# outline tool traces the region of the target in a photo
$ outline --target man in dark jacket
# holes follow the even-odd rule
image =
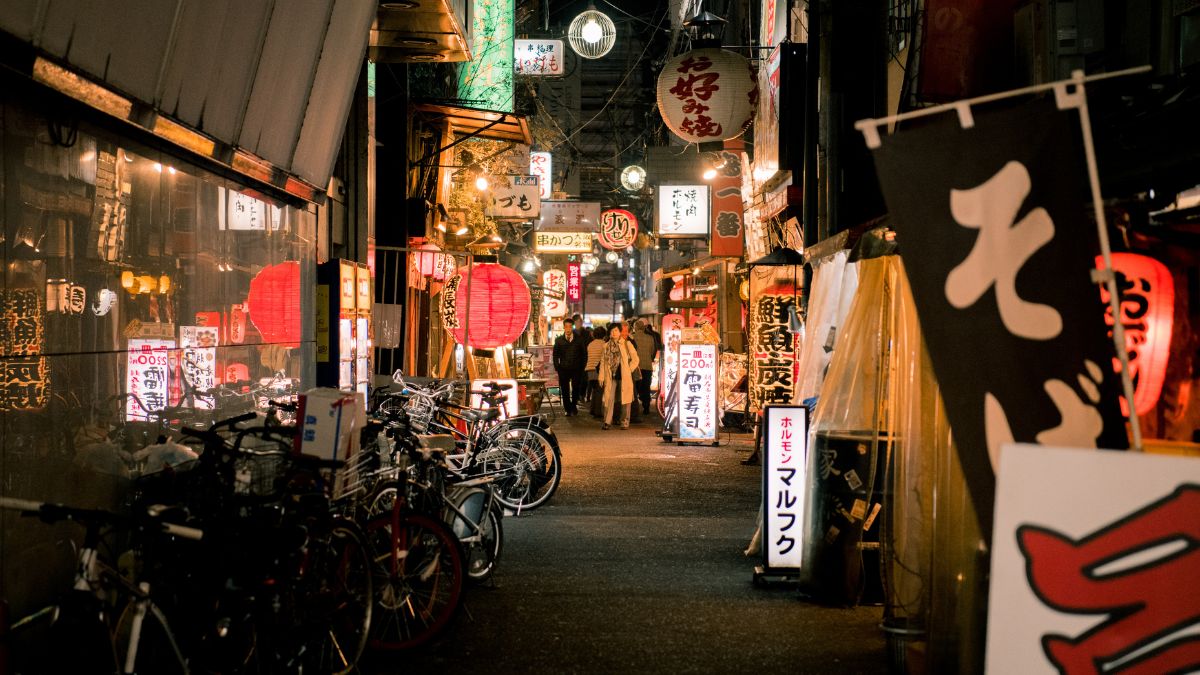
[[[587,348],[593,338],[591,331],[584,326],[582,316],[576,312],[571,318],[574,325],[575,338],[578,343],[577,347],[580,359],[578,372],[574,382],[572,392],[576,409],[580,402],[584,400],[588,387],[585,369],[587,358]]]
[[[553,350],[553,363],[558,376],[561,401],[566,415],[571,416],[577,414],[577,407],[573,392],[574,387],[582,372],[586,361],[586,354],[583,349],[583,342],[575,335],[573,320],[565,319],[563,323],[563,335],[555,339]]]

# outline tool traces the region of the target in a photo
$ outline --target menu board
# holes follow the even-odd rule
[[[690,344],[685,342],[679,348],[679,387],[678,391],[679,419],[679,441],[713,441],[717,439],[718,409],[718,367],[717,344]]]
[[[174,340],[130,339],[128,343],[126,381],[126,393],[132,395],[127,399],[125,419],[129,421],[151,421],[154,412],[166,409],[169,392],[169,354],[176,344]]]

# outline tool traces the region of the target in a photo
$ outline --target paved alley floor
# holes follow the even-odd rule
[[[739,464],[749,451],[749,434],[722,435],[721,447],[668,445],[655,436],[653,423],[605,431],[585,412],[580,416],[553,421],[563,449],[564,474],[559,490],[545,506],[521,516],[504,518],[504,550],[493,584],[469,589],[455,622],[439,641],[411,653],[372,660],[365,670],[372,673],[887,673],[881,607],[829,608],[801,600],[793,589],[755,587],[752,582],[755,559],[742,555],[754,528],[760,490],[760,467]]]

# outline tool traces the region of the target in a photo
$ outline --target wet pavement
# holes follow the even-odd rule
[[[793,588],[765,588],[753,585],[753,567],[759,560],[742,555],[754,529],[760,491],[760,467],[740,464],[749,452],[750,434],[721,434],[721,446],[663,444],[648,421],[623,429],[604,430],[585,412],[580,416],[555,419],[554,426],[563,448],[564,477],[556,495],[540,509],[503,520],[506,541],[493,583],[468,590],[457,618],[442,639],[410,653],[370,659],[366,673],[450,672],[455,673],[885,673],[887,666],[881,607],[831,608],[803,600]]]

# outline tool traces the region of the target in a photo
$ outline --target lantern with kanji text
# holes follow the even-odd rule
[[[636,216],[628,210],[622,209],[610,209],[601,213],[599,226],[598,241],[604,248],[615,251],[622,251],[632,245],[638,236],[638,222]]]
[[[453,276],[442,291],[442,317],[445,325],[457,342],[478,349],[492,349],[512,343],[525,331],[531,313],[531,296],[529,288],[519,273],[512,269],[493,262],[475,264]]]
[[[659,111],[667,126],[684,141],[701,143],[735,138],[742,134],[752,121],[759,95],[755,73],[747,59],[735,53],[715,47],[706,47],[687,52],[668,61],[659,75],[657,86],[657,96]]]
[[[1160,262],[1147,256],[1131,253],[1113,253],[1112,258],[1120,299],[1120,318],[1124,332],[1131,380],[1134,385],[1135,409],[1138,415],[1144,415],[1152,410],[1160,397],[1165,378],[1170,349],[1174,310],[1174,285],[1170,270]],[[1114,324],[1107,286],[1101,285],[1101,299],[1104,304],[1106,324],[1112,328]],[[1123,415],[1129,413],[1129,404],[1122,398],[1121,403]],[[1096,256],[1097,267],[1103,267],[1103,256]]]

